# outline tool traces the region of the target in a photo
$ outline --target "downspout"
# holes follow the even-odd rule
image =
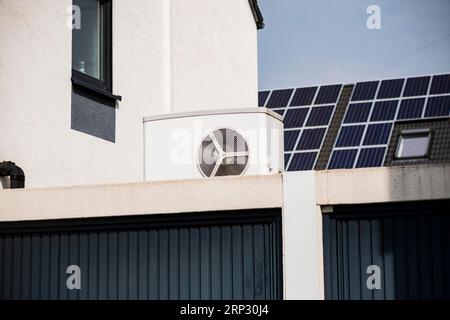
[[[0,177],[10,177],[10,188],[13,189],[17,189],[24,188],[25,186],[25,176],[24,171],[13,162],[1,162],[0,165]]]

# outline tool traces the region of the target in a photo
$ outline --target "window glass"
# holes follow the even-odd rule
[[[102,59],[102,47],[101,43],[102,35],[102,18],[100,1],[96,0],[74,0],[72,5],[79,6],[80,10],[80,29],[73,28],[72,61],[72,68],[80,72],[97,79],[103,80]]]
[[[427,156],[429,147],[430,137],[430,131],[424,131],[422,132],[406,132],[401,134],[397,151],[396,157],[400,159],[405,158],[419,158]]]

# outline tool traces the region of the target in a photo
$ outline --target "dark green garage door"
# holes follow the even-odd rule
[[[324,215],[323,223],[324,233],[324,244],[326,299],[450,299],[450,201],[429,202],[360,206],[336,206],[332,214]]]
[[[276,210],[261,211],[226,213],[209,213],[205,215],[182,214],[178,215],[127,218],[94,220],[53,221],[36,223],[0,224],[0,299],[281,299],[282,292],[280,212]]]

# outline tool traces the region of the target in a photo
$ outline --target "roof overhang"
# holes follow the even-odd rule
[[[249,2],[252,12],[256,25],[258,30],[263,29],[265,25],[264,24],[264,19],[262,14],[258,5],[258,1],[256,0],[249,0]]]
[[[163,181],[114,184],[35,189],[0,190],[0,222],[70,219],[78,219],[120,216],[189,213],[212,213],[220,211],[229,211],[279,208],[283,207],[282,174],[272,174],[271,175],[219,177],[202,179]]]

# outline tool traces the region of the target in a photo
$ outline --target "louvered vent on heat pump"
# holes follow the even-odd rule
[[[235,176],[244,174],[248,166],[249,160],[249,151],[247,141],[237,132],[228,128],[222,128],[209,133],[203,140],[200,145],[198,161],[198,168],[202,175],[206,177],[223,176]]]

